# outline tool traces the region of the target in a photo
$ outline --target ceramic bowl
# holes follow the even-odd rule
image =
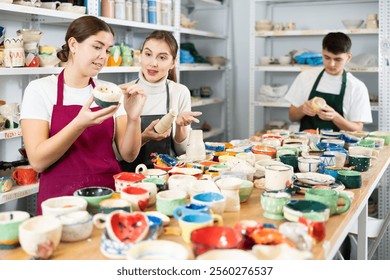
[[[226,201],[226,200],[225,196],[220,193],[214,192],[203,192],[205,193],[200,193],[195,195],[191,197],[191,203],[205,205],[209,206],[211,210],[212,210],[214,214],[221,214],[225,211]]]
[[[390,132],[388,131],[374,131],[376,132],[372,132],[368,135],[371,137],[383,138],[385,140],[384,145],[390,145]]]
[[[115,181],[115,191],[117,192],[121,192],[122,188],[123,188],[131,184],[132,183],[136,183],[141,181],[145,179],[146,178],[143,174],[139,174],[134,172],[120,172],[122,173],[115,174],[113,177]]]
[[[19,225],[25,221],[30,218],[30,213],[23,211],[8,211],[0,213],[0,250],[7,249],[11,249],[16,248],[19,244]]]
[[[54,55],[40,54],[39,56],[38,54],[39,64],[42,67],[55,67],[60,63],[60,59],[58,59],[56,55]]]
[[[300,217],[303,217],[310,220],[321,221],[328,221],[330,214],[330,209],[324,204],[316,201],[308,200],[292,200],[284,206],[283,210],[283,214],[286,219],[293,222],[298,222]]]
[[[246,202],[249,199],[253,192],[254,186],[253,182],[252,182],[248,180],[242,180],[242,182],[240,186],[239,193],[240,203]]]
[[[291,196],[289,193],[283,192],[270,192],[265,191],[261,195],[260,199],[261,205],[264,210],[263,214],[266,218],[274,220],[282,220],[284,219],[283,212],[283,207],[291,200]]]
[[[48,215],[57,216],[68,213],[76,211],[86,210],[87,208],[87,204],[88,204],[86,200],[80,197],[72,196],[59,196],[61,197],[57,197],[51,198],[46,200],[41,203],[42,213],[44,215]]]
[[[343,22],[342,23],[346,28],[350,29],[354,29],[358,28],[363,24],[364,20],[360,19],[345,19],[341,21]]]
[[[256,260],[257,258],[251,253],[243,250],[237,249],[219,249],[215,250],[211,250],[199,256],[195,259],[200,260]]]
[[[39,42],[40,39],[43,33],[39,30],[29,29],[20,29],[16,32],[18,36],[21,35],[22,35],[24,43],[33,42]]]
[[[126,259],[126,252],[135,244],[133,243],[121,242],[114,240],[110,239],[108,235],[107,230],[103,230],[102,236],[100,240],[100,252],[106,257],[110,259]]]
[[[191,234],[191,240],[193,244],[193,250],[196,257],[210,250],[221,249],[241,249],[244,239],[241,232],[233,228],[224,226],[208,226],[210,227],[205,227],[194,230]]]
[[[222,56],[210,56],[206,57],[210,64],[214,66],[224,66],[226,62],[226,58]]]
[[[131,247],[131,249],[126,252],[126,258],[130,260],[186,260],[190,258],[189,252],[187,248],[180,244],[172,241],[164,240],[149,240],[138,243]]]
[[[86,239],[91,236],[93,228],[92,216],[86,211],[75,211],[58,216],[58,218],[62,224],[62,228],[61,241],[68,242],[73,242]]]
[[[26,253],[32,257],[40,259],[47,259],[51,257],[60,242],[62,231],[62,225],[59,219],[55,217],[51,216],[37,216],[23,222],[19,227],[19,240],[22,248]]]
[[[357,171],[347,170],[343,170],[338,172],[337,179],[338,180],[344,184],[346,188],[351,189],[361,188],[362,182],[361,173]]]
[[[91,186],[93,187],[80,188],[82,189],[76,190],[73,194],[74,196],[82,198],[86,200],[88,205],[87,204],[87,209],[90,213],[94,214],[98,212],[99,204],[99,202],[105,199],[111,198],[114,193],[115,192],[111,189],[106,187],[95,186]]]
[[[273,158],[277,157],[276,156],[276,148],[268,146],[256,145],[251,148],[253,149],[251,149],[254,154],[263,154],[271,156]]]

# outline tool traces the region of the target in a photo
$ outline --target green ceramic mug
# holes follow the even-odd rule
[[[339,214],[346,212],[350,207],[351,202],[347,195],[343,193],[338,193],[334,190],[328,189],[310,189],[305,192],[305,199],[308,200],[312,200],[317,201],[323,203],[329,207],[330,209],[330,215]],[[338,202],[339,198],[343,199],[345,201],[345,205],[342,207],[338,207]]]

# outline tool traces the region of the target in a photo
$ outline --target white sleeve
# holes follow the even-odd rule
[[[51,102],[49,102],[48,98],[44,98],[44,92],[45,88],[41,86],[38,81],[33,81],[28,84],[25,90],[21,108],[20,119],[32,119],[45,120],[50,123],[51,119],[53,104],[47,104]]]
[[[364,83],[359,81],[354,88],[352,92],[350,100],[344,106],[349,106],[344,108],[344,112],[346,112],[346,116],[344,116],[347,120],[355,122],[372,123],[372,115],[368,92],[367,88]]]
[[[306,73],[303,72],[299,74],[290,87],[285,97],[286,100],[292,105],[296,107],[298,107],[302,105],[307,101],[310,94],[307,90],[308,87],[305,81],[304,75],[305,77]]]

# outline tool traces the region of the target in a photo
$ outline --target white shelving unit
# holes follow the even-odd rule
[[[116,43],[124,42],[138,49],[146,35],[155,30],[165,30],[173,33],[179,45],[184,41],[193,41],[198,49],[198,42],[201,46],[199,54],[203,56],[222,55],[228,58],[231,56],[229,26],[222,30],[218,29],[229,21],[230,9],[230,0],[219,1],[215,0],[174,0],[173,5],[173,26],[146,23],[101,17],[114,28],[115,32]],[[192,107],[203,112],[202,118],[208,122],[213,119],[212,130],[204,133],[204,139],[229,139],[231,135],[231,122],[228,121],[227,114],[232,89],[231,80],[231,67],[229,63],[222,67],[213,66],[209,64],[177,64],[177,74],[179,81],[189,87],[211,86],[213,90],[213,97],[196,100]],[[23,28],[32,28],[42,30],[43,34],[39,44],[62,45],[66,29],[70,22],[84,15],[16,4],[0,3],[0,25],[6,27],[7,36],[15,35],[17,30]],[[45,75],[60,74],[62,67],[42,67],[32,68],[22,67],[20,68],[0,68],[0,83],[3,87],[0,91],[0,98],[9,102],[16,102],[21,103],[24,89],[30,81]],[[0,161],[10,161],[17,160],[19,156],[18,149],[21,145],[21,129],[16,129],[0,131]],[[141,67],[131,66],[133,67],[106,67],[99,73],[100,79],[109,80],[118,84],[135,79]],[[0,212],[2,204],[38,192],[38,185],[13,188],[10,192],[0,195]],[[199,25],[192,29],[180,27],[180,16],[183,12],[188,14],[195,20],[199,20]],[[215,12],[224,16],[217,21],[205,24],[205,20]],[[206,80],[208,84],[198,83]],[[217,44],[218,50],[214,49]],[[214,43],[208,45],[209,41]],[[206,49],[202,44],[206,44]],[[213,114],[217,112],[217,117]]]
[[[273,112],[279,117],[283,115],[288,122],[287,109],[289,105],[283,102],[260,102],[256,100],[256,94],[259,90],[261,84],[268,84],[277,83],[281,76],[289,86],[298,73],[314,66],[306,65],[272,65],[261,66],[258,61],[259,57],[266,55],[276,57],[286,54],[294,48],[316,48],[312,51],[321,51],[321,41],[323,36],[330,32],[344,32],[352,37],[353,44],[352,51],[360,44],[355,42],[356,38],[369,38],[371,42],[378,42],[378,29],[348,29],[342,28],[341,19],[347,18],[341,9],[336,10],[340,7],[345,8],[348,4],[351,8],[348,12],[348,18],[362,18],[366,20],[368,13],[378,12],[377,1],[369,0],[341,1],[337,0],[322,0],[312,1],[302,0],[294,1],[282,0],[278,1],[256,0],[250,0],[250,15],[249,86],[249,135],[253,135],[255,131],[263,129],[266,121],[270,119]],[[298,30],[266,31],[255,31],[255,20],[268,19],[274,22],[295,22]],[[360,80],[362,75],[369,75],[368,80],[377,79],[379,67],[348,67],[346,70],[358,75]],[[335,11],[335,15],[313,19],[309,21],[298,12],[308,14],[318,12],[318,10],[332,6]],[[352,14],[356,5],[376,5],[375,10],[365,10],[356,12],[356,16]],[[378,43],[370,48],[376,55],[378,47]],[[378,111],[378,104],[372,104],[372,111]],[[379,90],[373,88],[374,94],[379,94]],[[283,7],[291,9],[287,14]],[[341,18],[336,20],[337,15]],[[378,83],[374,82],[376,88]]]

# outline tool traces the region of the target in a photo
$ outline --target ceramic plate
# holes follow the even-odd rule
[[[326,174],[322,174],[314,172],[308,172],[304,173],[295,173],[295,175],[298,181],[311,185],[329,185],[335,182],[335,178],[331,176]]]
[[[325,188],[332,189],[337,191],[341,191],[345,189],[345,186],[339,181],[335,181],[335,182],[328,185],[318,186],[314,186],[310,184],[306,184],[299,181],[295,181],[293,185],[294,185],[295,188],[297,188],[297,192],[303,194],[309,189],[316,188]]]

